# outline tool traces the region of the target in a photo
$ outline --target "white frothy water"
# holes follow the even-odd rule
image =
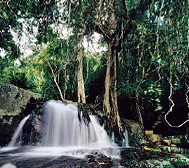
[[[122,144],[119,144],[123,147],[130,147],[129,144],[128,132],[126,126],[123,133],[124,137],[122,140]],[[111,141],[114,142],[116,141],[115,137],[114,132],[112,132],[111,137]]]
[[[9,147],[13,147],[17,145],[18,144],[20,143],[17,143],[17,141],[20,137],[21,139],[23,127],[26,122],[30,116],[29,114],[28,116],[27,116],[21,120],[21,121],[14,134],[13,135],[12,139],[11,137],[11,141],[8,146]]]
[[[130,147],[129,144],[128,132],[126,128],[125,127],[124,133],[123,133],[125,138],[123,139],[122,143],[122,147]]]
[[[44,123],[40,125],[40,132],[42,136],[41,142],[42,146],[55,147],[62,146],[60,147],[67,146],[83,146],[101,148],[101,147],[116,146],[115,144],[110,141],[108,136],[106,132],[103,127],[99,125],[97,118],[94,116],[90,115],[90,121],[88,125],[85,124],[81,114],[80,118],[82,119],[80,121],[78,118],[78,109],[75,105],[69,104],[64,104],[60,102],[50,101],[49,100],[44,107],[44,113],[41,119]]]
[[[111,141],[114,142],[115,142],[115,139],[114,132],[112,132],[111,137]]]
[[[78,115],[79,115],[77,106],[70,104],[65,104],[61,102],[53,101],[49,101],[44,104],[43,109],[43,114],[39,118],[38,123],[37,130],[40,135],[38,146],[32,148],[28,147],[24,155],[32,157],[39,156],[43,157],[44,156],[58,156],[63,155],[77,157],[83,157],[95,151],[105,154],[106,156],[110,156],[115,158],[119,158],[118,154],[120,151],[119,147],[113,142],[109,138],[104,128],[100,125],[96,116],[90,115],[90,123],[86,124],[82,116],[82,111],[79,118]],[[21,138],[22,134],[22,130],[25,123],[28,120],[29,116],[26,116],[20,123],[8,147],[17,146],[16,142],[18,142],[18,138]]]
[[[10,163],[9,163],[2,165],[1,168],[16,168],[16,166]]]
[[[118,155],[119,151],[118,146],[113,142],[111,142],[105,130],[98,122],[98,117],[91,115],[89,116],[90,120],[89,124],[85,124],[84,120],[82,117],[82,111],[80,115],[80,121],[78,115],[78,109],[76,105],[70,104],[65,104],[60,102],[54,101],[48,101],[44,106],[43,110],[43,114],[40,119],[41,123],[40,124],[39,131],[41,135],[41,139],[40,141],[42,147],[33,149],[34,151],[38,151],[38,153],[42,152],[42,154],[44,150],[53,150],[52,154],[57,154],[79,156],[77,155],[83,156],[88,153],[94,150],[104,153],[106,155],[114,157]]]

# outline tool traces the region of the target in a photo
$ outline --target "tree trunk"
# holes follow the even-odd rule
[[[121,121],[118,110],[117,93],[117,64],[118,54],[116,48],[113,44],[109,44],[108,50],[107,61],[107,66],[105,82],[105,91],[103,105],[104,112],[105,112],[107,116],[110,120],[113,119],[112,121],[114,122],[113,125],[117,124],[118,128],[119,128],[119,132],[121,132],[123,131]]]
[[[47,59],[47,62],[51,70],[52,76],[53,79],[59,92],[61,100],[63,101],[61,102],[63,102],[67,101],[65,100],[60,87],[57,81],[57,76],[54,71],[49,61]]]
[[[86,103],[85,94],[84,84],[83,73],[83,59],[82,48],[82,44],[84,37],[84,32],[82,32],[82,33],[78,35],[78,54],[77,52],[78,68],[77,79],[78,87],[78,103],[86,104],[84,103]]]
[[[112,50],[112,45],[109,45],[108,48],[107,63],[106,75],[105,80],[105,91],[103,103],[103,109],[106,114],[108,118],[110,118],[110,114],[112,110],[111,108],[110,101],[110,87],[112,82],[111,75],[112,60],[113,62],[112,57],[112,53],[111,48]]]
[[[112,101],[114,115],[115,119],[115,124],[116,122],[119,130],[119,132],[123,132],[123,130],[120,117],[118,110],[117,92],[117,78],[118,80],[117,73],[117,67],[118,53],[116,49],[114,49],[113,54],[114,54],[113,57],[113,81],[112,85],[113,83],[113,88],[111,89]]]

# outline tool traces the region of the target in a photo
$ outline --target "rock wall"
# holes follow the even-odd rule
[[[5,116],[15,116],[20,114],[21,113],[21,109],[25,107],[29,101],[31,97],[35,98],[39,98],[41,97],[40,94],[37,94],[30,91],[19,88],[11,84],[0,84],[0,118],[2,118]]]
[[[34,93],[30,91],[19,88],[11,84],[0,84],[0,146],[4,146],[7,145],[11,138],[13,134],[19,123],[24,116],[25,115],[21,112],[26,108],[26,106],[30,100],[34,98],[37,99],[41,97],[41,95],[39,94]]]

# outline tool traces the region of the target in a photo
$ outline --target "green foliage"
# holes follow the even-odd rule
[[[189,14],[187,8],[187,0],[183,1],[156,1],[147,9],[143,16],[134,21],[137,26],[130,34],[128,34],[126,39],[123,39],[123,49],[119,58],[119,83],[118,92],[123,95],[123,94],[131,99],[139,97],[139,102],[144,120],[145,123],[150,120],[152,116],[157,116],[158,123],[161,123],[162,117],[167,109],[165,102],[168,100],[170,85],[170,79],[173,86],[173,97],[176,97],[180,89],[184,90],[183,93],[186,92],[185,82],[188,78],[188,44],[187,34],[188,34],[187,18],[189,18]],[[129,10],[138,3],[136,1],[127,1]],[[176,99],[174,101],[175,105],[182,103]],[[182,102],[185,101],[185,95],[183,94]],[[181,12],[176,14],[176,9]],[[148,109],[152,110],[149,113]]]
[[[187,161],[184,159],[179,158],[181,157],[177,157],[175,158],[170,161],[172,165],[176,168],[187,168],[188,166]]]
[[[2,75],[2,80],[1,82],[5,83],[9,83],[22,88],[27,89],[33,90],[34,89],[37,87],[37,82],[34,75],[36,74],[31,73],[31,70],[30,73],[28,73],[26,68],[22,67],[19,67],[15,65],[11,65],[13,66],[10,66],[4,69]]]
[[[174,166],[170,165],[166,165],[163,167],[168,168],[176,168]]]
[[[133,150],[126,149],[121,152],[121,156],[122,160],[121,161],[121,165],[128,167],[152,167],[156,165],[149,164],[147,161],[147,160],[151,162],[158,160],[158,161],[165,160],[166,160],[166,158],[170,159],[170,158],[169,154],[165,153],[161,151],[156,151],[155,149],[149,150],[145,150],[141,148],[137,148],[139,149],[131,149]],[[158,166],[160,166],[159,164]]]
[[[173,86],[173,99],[176,105],[183,104],[187,88],[185,84],[189,77],[188,69],[189,65],[188,52],[188,21],[189,17],[188,8],[188,0],[144,1],[132,0],[120,1],[122,0],[113,1],[113,10],[107,10],[106,5],[110,1],[104,1],[105,5],[101,12],[103,19],[102,25],[97,26],[97,20],[99,12],[99,1],[95,0],[73,1],[62,1],[63,5],[60,12],[58,5],[55,0],[46,1],[42,0],[38,1],[34,0],[25,1],[21,0],[9,1],[3,1],[0,5],[0,50],[4,50],[6,53],[4,57],[0,57],[0,82],[9,83],[37,92],[41,93],[46,97],[54,99],[60,99],[59,93],[55,84],[52,69],[53,69],[57,82],[66,98],[76,100],[77,81],[77,64],[76,60],[77,50],[77,41],[80,33],[84,30],[85,35],[90,35],[95,31],[104,34],[100,28],[108,27],[106,16],[111,12],[115,12],[116,26],[121,30],[122,27],[127,30],[127,35],[120,31],[120,45],[116,46],[119,52],[118,63],[118,86],[117,93],[138,102],[145,123],[156,116],[154,123],[160,123],[165,112],[169,107],[168,99],[171,83]],[[86,93],[94,103],[98,95],[103,95],[104,89],[104,80],[106,72],[106,52],[95,54],[83,51],[84,60],[84,64],[83,68]],[[21,66],[15,65],[15,60],[21,56],[19,49],[12,37],[11,30],[18,32],[19,36],[23,31],[23,26],[19,20],[22,19],[27,23],[27,19],[33,19],[27,28],[33,34],[32,27],[37,25],[38,33],[36,36],[37,40],[36,44],[45,44],[46,48],[39,46],[31,57],[21,59]],[[68,39],[61,39],[58,33],[52,27],[59,24],[63,27],[70,28],[70,33]],[[182,100],[177,100],[176,97],[182,90]],[[110,43],[105,36],[101,45],[104,45],[105,41]],[[124,113],[130,109],[124,109]],[[124,1],[126,6],[122,5]],[[137,109],[132,107],[129,108]]]

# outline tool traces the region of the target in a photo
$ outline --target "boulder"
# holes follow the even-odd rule
[[[162,139],[162,135],[158,134],[153,134],[149,135],[146,135],[146,139],[151,142],[160,142]]]
[[[4,116],[16,116],[20,114],[22,110],[27,104],[29,101],[31,97],[36,98],[40,98],[41,96],[40,94],[34,93],[30,91],[19,88],[11,84],[0,84],[0,116],[1,120]]]
[[[145,135],[148,135],[146,136],[154,134],[153,131],[154,130],[145,130]]]
[[[143,144],[144,140],[144,133],[140,125],[137,121],[130,120],[123,118],[122,117],[123,126],[127,128],[128,132],[129,144],[131,146],[141,146],[139,145]]]
[[[111,167],[113,166],[113,162],[112,159],[101,153],[97,152],[92,152],[91,154],[87,156],[88,160],[88,167],[91,168],[106,168]]]
[[[26,107],[29,101],[30,103],[33,101],[30,101],[41,97],[41,95],[30,91],[19,88],[11,84],[0,84],[0,146],[4,146],[8,144],[9,143],[12,136],[19,123],[26,114],[23,114],[22,112]]]
[[[182,135],[178,135],[176,136],[172,136],[164,137],[162,141],[163,145],[171,146],[175,146],[179,147],[186,148],[188,149],[189,147],[189,143],[188,136]]]

